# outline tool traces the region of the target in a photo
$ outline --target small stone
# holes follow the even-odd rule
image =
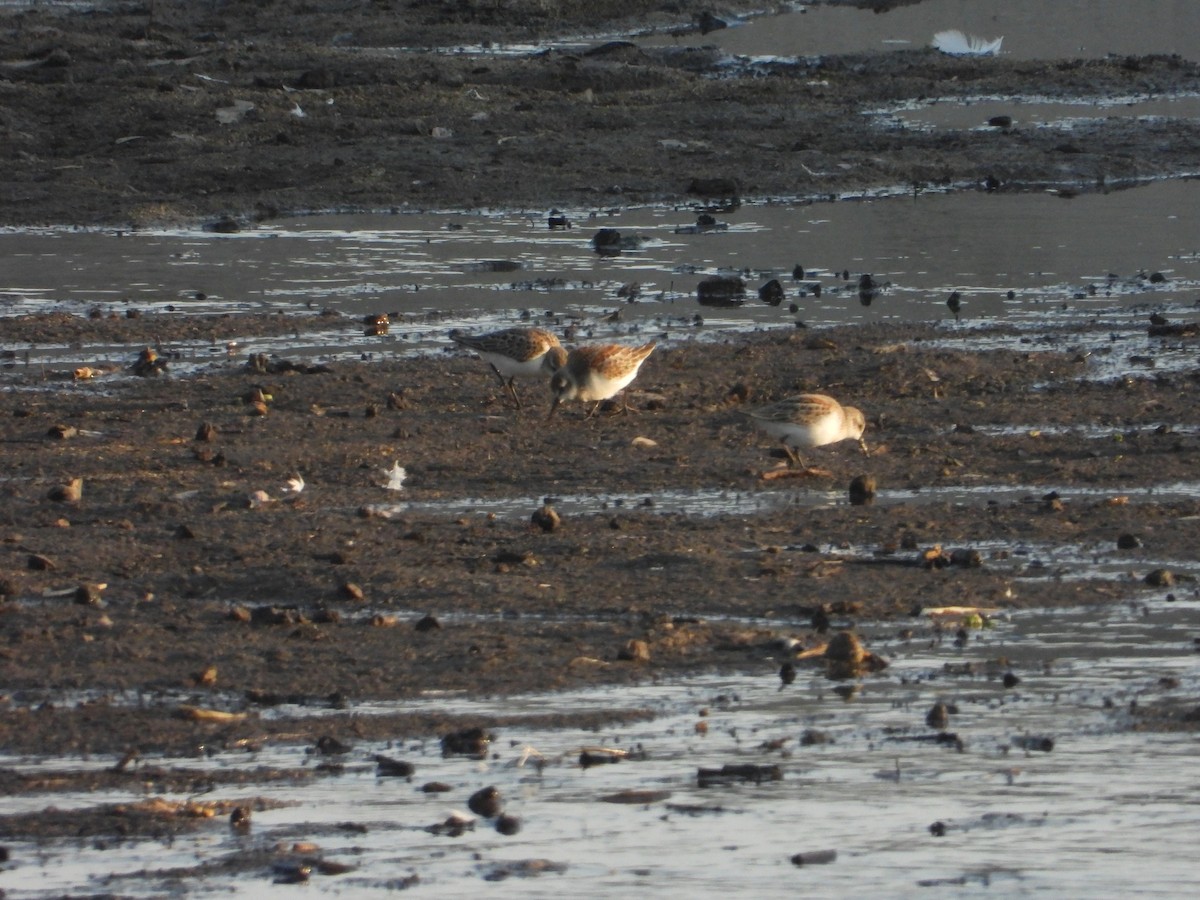
[[[83,584],[78,586],[74,594],[74,603],[82,605],[91,605],[98,606],[103,605],[101,594],[102,586],[94,584]]]
[[[641,663],[648,663],[651,659],[649,645],[645,641],[634,639],[628,642],[621,650],[618,654],[618,659],[625,661],[631,661]]]
[[[39,571],[47,571],[55,568],[55,564],[48,557],[38,554],[31,554],[27,559],[27,567],[32,570]]]
[[[493,738],[492,734],[479,727],[474,727],[447,734],[441,738],[442,756],[463,755],[481,759],[486,757],[488,749]]]
[[[334,737],[326,735],[318,739],[316,743],[316,751],[323,755],[342,755],[350,752],[354,748],[343,743]]]
[[[218,432],[215,426],[210,423],[202,423],[197,430],[194,440],[205,442],[210,442],[216,439]]]
[[[60,440],[72,439],[78,435],[78,429],[72,426],[58,424],[50,428],[47,433],[47,437]]]
[[[850,505],[872,505],[876,496],[877,486],[876,479],[870,475],[859,475],[851,481],[848,492]]]
[[[1171,571],[1164,569],[1157,569],[1151,571],[1145,576],[1144,581],[1148,585],[1154,587],[1170,587],[1174,585],[1175,581],[1175,577]]]
[[[795,680],[796,676],[796,670],[794,665],[790,662],[786,662],[781,665],[779,675],[781,682],[781,687],[792,684]]]
[[[415,772],[415,766],[410,762],[398,760],[382,755],[376,755],[374,758],[377,764],[377,777],[400,777],[407,778],[412,776]]]
[[[792,864],[796,866],[827,864],[834,863],[837,859],[837,850],[826,850],[824,851],[814,851],[798,853],[791,857]]]
[[[363,601],[365,596],[363,589],[357,584],[352,582],[348,582],[340,585],[338,589],[338,594],[341,599],[359,602]]]
[[[555,531],[561,523],[561,518],[549,503],[546,503],[533,513],[531,517],[532,524],[547,533]]]
[[[949,712],[945,703],[941,702],[936,702],[926,715],[926,724],[931,728],[941,731],[947,729],[949,722]]]
[[[1020,684],[1020,678],[1011,672],[1007,672],[1003,677],[1002,682],[1004,687],[1010,689]]]
[[[961,548],[952,550],[950,554],[950,565],[966,568],[976,568],[982,566],[982,557],[978,550]]]
[[[234,830],[241,831],[249,831],[251,824],[251,808],[244,806],[238,806],[230,813],[230,825]]]
[[[417,632],[423,633],[436,630],[440,630],[442,626],[439,620],[432,615],[427,614],[417,621],[414,627]]]
[[[483,818],[493,818],[501,813],[503,804],[500,793],[496,787],[489,786],[474,793],[468,800],[468,809]]]
[[[1128,533],[1122,533],[1117,540],[1117,545],[1118,549],[1137,549],[1143,546],[1142,540],[1134,534]]]
[[[495,830],[499,833],[505,836],[511,836],[517,834],[520,830],[521,826],[521,822],[518,817],[506,814],[503,814],[497,817],[495,824]]]
[[[71,503],[77,502],[81,499],[82,491],[83,479],[79,477],[70,480],[67,484],[54,487],[47,493],[48,499],[54,502]]]

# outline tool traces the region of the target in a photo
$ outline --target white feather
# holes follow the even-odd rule
[[[997,54],[1001,48],[1003,36],[990,40],[971,35],[970,36],[959,30],[948,30],[935,33],[933,40],[933,48],[950,55],[973,55],[980,56]]]
[[[392,468],[383,470],[383,474],[389,479],[384,488],[388,490],[397,491],[402,490],[404,481],[407,476],[407,471],[396,462],[394,463]]]

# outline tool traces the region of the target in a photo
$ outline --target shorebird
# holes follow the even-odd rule
[[[516,327],[479,335],[468,335],[455,330],[450,333],[450,338],[456,343],[474,351],[491,366],[519,408],[521,404],[514,383],[516,376],[528,377],[553,374],[565,362],[566,352],[553,332],[538,328]]]
[[[551,417],[563,400],[577,400],[596,403],[587,416],[593,416],[603,400],[613,397],[636,378],[641,365],[654,349],[657,343],[652,341],[637,348],[619,344],[585,345],[573,349],[567,354],[565,362],[553,375],[550,384],[553,397],[550,412]]]
[[[856,408],[842,405],[836,400],[823,394],[802,394],[744,412],[754,423],[771,435],[780,438],[791,461],[805,468],[810,468],[792,448],[812,448],[851,439],[857,440],[864,453],[869,452],[862,437],[865,430],[865,416]]]

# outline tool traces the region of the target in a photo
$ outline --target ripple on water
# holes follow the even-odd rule
[[[1190,777],[1195,736],[1130,732],[1129,703],[1193,695],[1200,682],[1191,645],[1195,609],[1178,604],[1152,604],[1147,610],[1114,604],[1066,611],[1018,611],[1004,615],[959,648],[948,641],[896,638],[890,626],[865,628],[867,644],[893,661],[882,675],[866,679],[846,702],[818,672],[802,668],[796,683],[780,691],[776,661],[765,659],[762,673],[489,700],[445,697],[389,705],[393,712],[424,708],[482,717],[592,708],[650,709],[655,719],[594,732],[507,727],[484,762],[442,757],[437,741],[399,737],[392,744],[359,744],[344,759],[344,774],[307,783],[218,787],[215,797],[265,796],[296,805],[255,813],[250,837],[234,836],[223,822],[171,842],[129,841],[100,845],[55,840],[38,848],[12,841],[5,888],[29,897],[88,890],[95,872],[151,874],[106,876],[106,887],[129,896],[152,896],[178,881],[152,873],[199,865],[189,889],[255,894],[273,877],[258,863],[239,876],[223,871],[219,862],[240,848],[311,839],[324,857],[356,866],[347,876],[312,876],[321,887],[381,896],[411,873],[442,891],[465,892],[519,860],[546,859],[563,868],[522,883],[523,892],[585,892],[590,896],[628,895],[628,891],[731,890],[767,897],[803,892],[826,898],[869,892],[891,896],[927,896],[929,884],[1009,892],[1075,893],[1083,882],[1095,897],[1141,892],[1181,895],[1192,883]],[[426,832],[485,785],[494,785],[523,826],[517,837],[503,838],[482,821],[457,839]],[[254,753],[187,761],[199,770],[254,766],[312,766],[304,747],[274,745]],[[698,788],[696,770],[730,763],[779,764],[784,780],[726,787]],[[924,713],[938,699],[952,704],[949,727],[964,743],[961,752],[931,743]],[[579,749],[591,745],[634,751],[619,764],[580,769]],[[377,778],[372,757],[377,751],[415,763],[415,779]],[[626,790],[666,791],[671,796],[640,804],[604,803],[601,798]],[[795,869],[792,854],[836,849],[830,866]],[[23,770],[55,770],[81,762],[7,760],[0,764]],[[89,797],[43,794],[22,804],[85,805]],[[452,785],[448,795],[424,795],[418,787],[429,780]],[[1009,670],[1020,677],[1018,686],[1006,690],[997,676]],[[804,743],[805,732],[823,734],[824,743]],[[533,766],[527,747],[542,755],[543,766]],[[934,822],[943,823],[945,837],[930,835]],[[764,749],[779,740],[785,751]]]

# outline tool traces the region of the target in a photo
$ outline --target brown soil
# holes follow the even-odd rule
[[[0,483],[0,752],[193,754],[267,741],[438,734],[473,722],[433,717],[260,721],[255,710],[286,700],[334,706],[437,689],[497,693],[543,690],[725,668],[776,676],[780,636],[820,643],[811,621],[819,609],[838,627],[887,618],[924,640],[940,638],[919,609],[959,603],[1004,608],[1143,598],[1141,550],[1129,550],[1130,583],[1012,579],[1002,565],[926,565],[927,551],[1026,540],[1112,547],[1123,532],[1139,535],[1157,558],[1196,560],[1196,545],[1177,520],[1200,513],[1197,502],[1122,502],[1118,489],[1193,478],[1200,450],[1196,437],[1139,431],[1136,422],[1189,416],[1196,379],[1182,374],[1098,384],[1074,381],[1088,363],[1068,353],[954,352],[923,347],[927,329],[892,325],[659,348],[629,394],[635,413],[587,418],[578,406],[545,421],[543,402],[515,411],[482,365],[467,355],[264,372],[240,367],[183,380],[166,373],[92,389],[7,392],[0,413],[5,478]],[[852,187],[998,179],[1004,188],[1053,183],[1083,188],[1182,169],[1195,161],[1197,123],[1103,122],[1068,144],[1051,134],[884,134],[864,129],[854,110],[929,93],[1123,94],[1200,88],[1198,67],[1175,58],[1048,63],[952,60],[923,50],[778,67],[771,78],[704,79],[712,54],[610,49],[482,61],[429,52],[372,56],[347,46],[421,46],[617,29],[610,6],[652,23],[687,20],[692,3],[363,3],[326,15],[321,4],[281,2],[127,4],[100,13],[38,8],[0,13],[0,132],[4,137],[0,223],[129,224],[334,208],[631,203],[684,197],[694,179],[735,179],[740,195],[799,194]],[[816,388],[865,401],[870,457],[846,444],[811,454],[823,472],[773,480],[780,458],[738,412],[745,404]],[[1029,501],[778,508],[751,516],[670,513],[670,492],[720,488],[734,494],[843,489],[859,473],[886,489],[986,484],[1031,485]],[[278,318],[85,319],[65,316],[5,320],[6,341],[159,342],[279,329]],[[544,495],[619,494],[630,502],[541,531],[529,521]],[[1031,434],[986,438],[966,427],[980,422],[1128,426],[1123,441]],[[528,507],[515,517],[378,509],[383,503],[516,497]],[[410,473],[402,493],[384,491],[382,471],[398,460]],[[184,704],[247,714],[221,723],[189,717]],[[1076,485],[1100,490],[1095,499],[1060,502],[1042,495]],[[240,122],[220,125],[215,112],[242,99],[255,106]],[[166,699],[130,709],[110,699],[123,690]],[[50,494],[78,477],[81,498],[58,502]],[[281,491],[296,471],[309,483],[297,498]],[[661,150],[663,138],[695,144],[696,152]],[[245,401],[256,387],[265,395],[265,415]],[[88,692],[89,704],[61,703],[64,692]],[[288,319],[287,331],[329,322]],[[41,790],[9,777],[6,791]],[[428,614],[442,627],[415,627]]]

